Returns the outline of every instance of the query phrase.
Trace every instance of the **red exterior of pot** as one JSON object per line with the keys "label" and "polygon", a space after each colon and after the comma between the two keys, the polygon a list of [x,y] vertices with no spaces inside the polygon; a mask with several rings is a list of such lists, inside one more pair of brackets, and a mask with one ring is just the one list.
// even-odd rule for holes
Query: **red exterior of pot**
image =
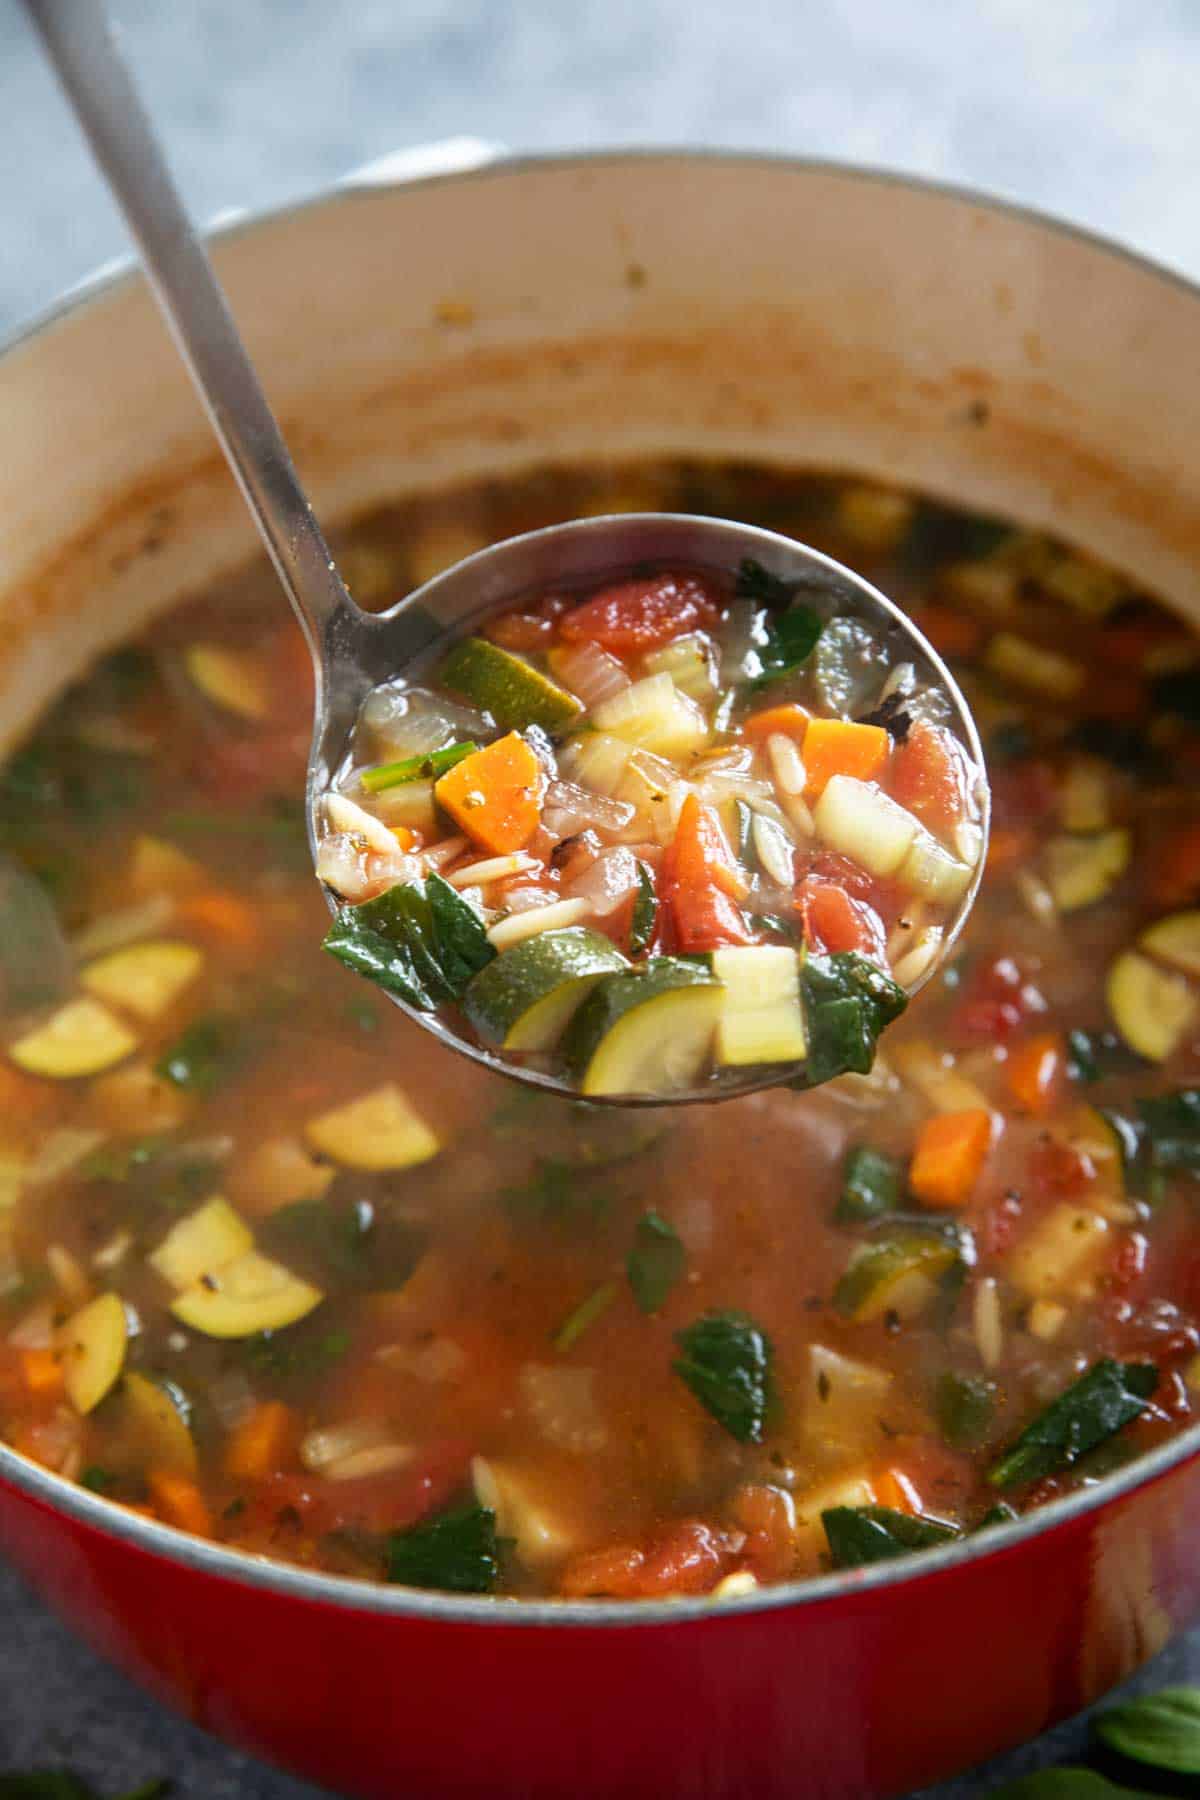
{"label": "red exterior of pot", "polygon": [[0,1544],[54,1606],[98,1649],[202,1726],[341,1793],[357,1795],[621,1796],[866,1800],[930,1782],[1035,1734],[1120,1680],[1200,1611],[1200,1460],[1195,1454],[1151,1480],[1058,1520],[1021,1527],[1014,1541],[841,1584],[838,1591],[641,1624],[535,1623],[498,1605],[495,1624],[478,1622],[478,1602],[433,1619],[312,1592],[301,1576],[204,1568],[181,1537],[177,1557],[158,1548],[156,1528],[115,1535],[13,1486],[0,1487]]}

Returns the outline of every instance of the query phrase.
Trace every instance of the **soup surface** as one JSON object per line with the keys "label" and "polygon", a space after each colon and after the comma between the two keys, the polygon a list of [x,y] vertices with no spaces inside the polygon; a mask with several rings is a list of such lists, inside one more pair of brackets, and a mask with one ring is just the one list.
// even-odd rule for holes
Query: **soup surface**
{"label": "soup surface", "polygon": [[858,483],[740,467],[671,464],[609,472],[556,471],[403,506],[365,521],[339,549],[353,592],[379,606],[489,538],[620,505],[710,512],[780,527],[855,565],[909,608],[958,673],[985,736],[994,809],[988,873],[962,949],[890,1031],[873,1071],[807,1094],[779,1089],[700,1108],[625,1111],[539,1097],[447,1053],[318,949],[328,918],[308,861],[300,805],[309,723],[307,657],[263,568],[187,605],[68,694],[2,774],[0,882],[0,1433],[17,1451],[129,1508],[251,1552],[355,1576],[465,1592],[611,1597],[722,1594],[936,1545],[1092,1481],[1190,1422],[1200,1340],[1200,1247],[1192,1190],[1200,1159],[1200,700],[1200,647],[1190,632],[1116,574],[1047,540]]}
{"label": "soup surface", "polygon": [[732,575],[667,568],[528,596],[433,651],[364,700],[353,753],[325,800],[317,872],[346,901],[325,942],[332,955],[421,1011],[443,1010],[456,1033],[558,1077],[584,1097],[659,1096],[708,1086],[716,1093],[789,1078],[809,1087],[872,1067],[876,1037],[936,963],[984,852],[982,775],[946,723],[954,707],[942,684],[921,683],[901,633],[868,626],[834,584],[790,583],[749,559]]}

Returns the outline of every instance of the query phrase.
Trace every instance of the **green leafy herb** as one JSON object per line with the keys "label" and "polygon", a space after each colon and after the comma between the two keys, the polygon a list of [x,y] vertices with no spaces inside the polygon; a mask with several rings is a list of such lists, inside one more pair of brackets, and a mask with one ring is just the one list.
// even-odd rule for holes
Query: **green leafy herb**
{"label": "green leafy herb", "polygon": [[387,1547],[386,1575],[389,1583],[461,1593],[490,1593],[499,1575],[499,1549],[493,1512],[477,1505],[468,1505],[389,1536]]}
{"label": "green leafy herb", "polygon": [[1067,1037],[1068,1055],[1067,1068],[1070,1078],[1082,1084],[1093,1084],[1108,1077],[1132,1072],[1142,1066],[1142,1062],[1114,1032],[1105,1030],[1090,1032],[1076,1029],[1069,1032]]}
{"label": "green leafy herb", "polygon": [[686,1256],[682,1242],[671,1224],[651,1209],[640,1218],[635,1228],[634,1241],[626,1260],[627,1275],[637,1305],[643,1313],[652,1314],[660,1310],[668,1294],[682,1277],[686,1264]]}
{"label": "green leafy herb", "polygon": [[805,665],[814,650],[824,628],[821,616],[809,607],[795,606],[773,619],[767,629],[765,640],[758,648],[760,671],[751,681],[750,687],[758,689],[795,673]]}
{"label": "green leafy herb", "polygon": [[745,1314],[729,1311],[708,1313],[677,1334],[674,1340],[683,1353],[672,1366],[703,1406],[740,1442],[761,1442],[772,1394],[773,1347],[767,1334]]}
{"label": "green leafy herb", "polygon": [[1006,1453],[988,1470],[988,1479],[995,1487],[1007,1487],[1032,1481],[1075,1464],[1079,1458],[1141,1415],[1158,1382],[1158,1371],[1154,1364],[1121,1363],[1107,1357],[1099,1361],[1036,1416]]}
{"label": "green leafy herb", "polygon": [[839,1224],[853,1224],[877,1218],[895,1209],[899,1203],[902,1174],[901,1165],[894,1157],[865,1145],[857,1145],[850,1149],[844,1162],[842,1187],[834,1215]]}
{"label": "green leafy herb", "polygon": [[284,1331],[267,1331],[243,1340],[239,1348],[251,1367],[265,1377],[273,1380],[304,1382],[319,1377],[336,1364],[350,1347],[350,1334],[345,1331],[303,1331],[294,1327]]}
{"label": "green leafy herb", "polygon": [[1200,1089],[1181,1089],[1174,1093],[1141,1099],[1138,1103],[1138,1111],[1153,1164],[1157,1169],[1200,1174]]}
{"label": "green leafy herb", "polygon": [[432,1010],[442,998],[459,997],[472,977],[496,955],[478,913],[436,873],[425,881],[394,885],[371,901],[341,908],[322,946],[339,961],[420,1010]]}
{"label": "green leafy herb", "polygon": [[877,1039],[883,1029],[903,1013],[908,998],[902,989],[865,957],[854,951],[826,955],[807,955],[801,969],[801,993],[807,1022],[808,1058],[805,1073],[796,1085],[813,1087],[846,1072],[868,1073],[873,1065]]}
{"label": "green leafy herb", "polygon": [[419,780],[437,780],[480,747],[473,741],[459,741],[429,755],[416,756],[367,769],[361,773],[361,785],[366,791],[374,793],[399,785]]}
{"label": "green leafy herb", "polygon": [[962,1535],[957,1528],[945,1522],[880,1506],[852,1507],[842,1506],[823,1511],[821,1518],[833,1563],[836,1568],[850,1568],[885,1560],[949,1542]]}
{"label": "green leafy herb", "polygon": [[1200,1687],[1167,1688],[1156,1694],[1137,1698],[1105,1710],[1093,1721],[1096,1734],[1107,1747],[1131,1759],[1159,1769],[1187,1775],[1200,1775]]}
{"label": "green leafy herb", "polygon": [[940,1376],[935,1389],[935,1414],[942,1437],[952,1448],[966,1448],[977,1443],[985,1436],[994,1412],[995,1392],[994,1384],[983,1378],[946,1370]]}
{"label": "green leafy herb", "polygon": [[210,1094],[236,1071],[248,1052],[245,1022],[233,1014],[214,1013],[194,1020],[163,1054],[155,1065],[156,1073],[183,1089],[203,1095]]}
{"label": "green leafy herb", "polygon": [[595,1219],[607,1205],[606,1198],[587,1177],[587,1171],[578,1168],[574,1162],[558,1157],[540,1157],[536,1162],[528,1180],[522,1185],[501,1190],[500,1198],[515,1222],[533,1226],[559,1226]]}
{"label": "green leafy herb", "polygon": [[944,506],[935,501],[922,499],[917,502],[907,536],[900,552],[900,559],[905,569],[915,574],[931,570],[939,563],[983,560],[1012,536],[1012,527],[1002,521]]}
{"label": "green leafy herb", "polygon": [[554,1349],[560,1352],[567,1352],[596,1323],[616,1298],[619,1289],[616,1280],[611,1280],[596,1288],[583,1302],[572,1311],[552,1339]]}
{"label": "green leafy herb", "polygon": [[92,1464],[85,1467],[79,1475],[79,1484],[89,1490],[101,1495],[109,1492],[117,1485],[117,1476],[111,1471],[99,1465]]}
{"label": "green leafy herb", "polygon": [[998,1502],[985,1512],[973,1528],[975,1532],[986,1530],[998,1525],[1015,1521],[1020,1516],[1016,1509],[1007,1502]]}
{"label": "green leafy herb", "polygon": [[633,957],[649,949],[657,921],[659,904],[653,876],[646,864],[638,862],[638,889],[634,904],[629,939],[629,952]]}

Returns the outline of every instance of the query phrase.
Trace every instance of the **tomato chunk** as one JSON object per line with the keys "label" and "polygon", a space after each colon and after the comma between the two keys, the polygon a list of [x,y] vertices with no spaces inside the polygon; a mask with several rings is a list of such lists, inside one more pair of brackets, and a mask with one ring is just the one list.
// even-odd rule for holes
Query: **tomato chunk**
{"label": "tomato chunk", "polygon": [[796,905],[801,917],[806,945],[815,950],[827,953],[855,951],[886,967],[886,936],[883,924],[875,910],[862,899],[851,896],[838,884],[809,875],[796,889]]}
{"label": "tomato chunk", "polygon": [[905,742],[896,748],[889,770],[889,786],[894,799],[940,835],[952,831],[966,812],[969,771],[965,752],[947,729],[921,721],[913,726]]}
{"label": "tomato chunk", "polygon": [[735,902],[747,893],[744,875],[734,860],[714,815],[693,794],[689,794],[681,810],[674,838],[663,862],[662,887],[669,904],[678,950],[697,953],[725,945],[748,945],[756,940]]}
{"label": "tomato chunk", "polygon": [[646,1545],[622,1544],[576,1556],[564,1570],[560,1585],[562,1594],[578,1597],[603,1596],[618,1598],[650,1597],[668,1594],[694,1594],[709,1591],[735,1562],[745,1542],[744,1534],[722,1531],[698,1521],[684,1521],[653,1538]]}
{"label": "tomato chunk", "polygon": [[665,574],[651,578],[623,581],[603,590],[562,618],[559,634],[570,642],[591,642],[618,655],[652,650],[687,632],[714,627],[720,615],[716,595],[694,576]]}

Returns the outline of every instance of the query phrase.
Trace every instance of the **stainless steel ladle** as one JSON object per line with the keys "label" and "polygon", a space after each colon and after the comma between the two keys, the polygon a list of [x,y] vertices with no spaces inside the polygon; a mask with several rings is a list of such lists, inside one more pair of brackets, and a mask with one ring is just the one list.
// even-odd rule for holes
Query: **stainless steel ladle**
{"label": "stainless steel ladle", "polygon": [[[401,672],[439,637],[461,634],[471,621],[526,593],[557,584],[582,585],[646,564],[730,574],[748,556],[836,611],[861,619],[888,648],[890,663],[912,662],[920,681],[945,693],[957,733],[980,768],[983,757],[972,716],[954,680],[936,653],[902,612],[873,586],[823,554],[775,533],[725,520],[666,514],[621,515],[574,521],[500,542],[464,560],[377,616],[359,610],[342,582],[207,255],[172,179],[161,144],[120,54],[100,0],[25,0],[25,5],[137,244],[148,278],[309,645],[316,676],[316,711],[307,782],[310,846],[315,852],[321,798],[343,760],[360,704],[371,688]],[[575,1095],[566,1081],[514,1064],[456,1033],[439,1015],[419,1012],[395,1001],[446,1044],[505,1075],[559,1093]],[[671,1102],[701,1101],[778,1083],[785,1073],[776,1067],[664,1097]],[[942,957],[954,943],[973,904],[983,867],[982,853],[972,882],[946,929]]]}

